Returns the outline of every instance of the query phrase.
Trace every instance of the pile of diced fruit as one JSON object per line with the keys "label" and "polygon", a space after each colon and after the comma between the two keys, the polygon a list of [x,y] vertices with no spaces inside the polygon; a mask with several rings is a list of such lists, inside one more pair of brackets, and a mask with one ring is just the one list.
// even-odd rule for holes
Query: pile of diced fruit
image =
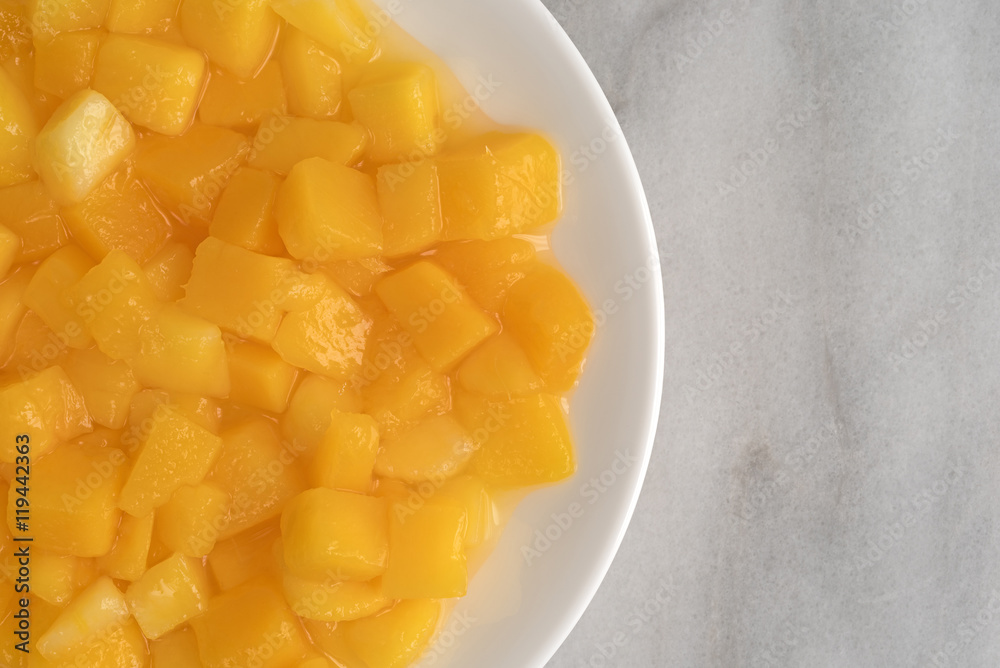
{"label": "pile of diced fruit", "polygon": [[563,480],[575,467],[564,411],[594,330],[591,313],[572,281],[538,254],[561,207],[561,159],[538,134],[445,124],[443,72],[393,46],[394,29],[351,0],[0,0],[0,497],[7,506],[0,541],[0,666],[119,668],[397,668],[413,664],[434,638],[448,601],[467,593],[469,555],[488,548],[497,531],[497,498],[512,490]]}

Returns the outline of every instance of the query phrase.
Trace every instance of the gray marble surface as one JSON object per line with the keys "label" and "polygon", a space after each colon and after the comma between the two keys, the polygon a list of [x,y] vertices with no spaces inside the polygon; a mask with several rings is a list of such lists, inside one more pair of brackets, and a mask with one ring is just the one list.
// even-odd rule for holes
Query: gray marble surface
{"label": "gray marble surface", "polygon": [[765,667],[1000,666],[1000,402],[1000,200],[1000,4],[989,0],[902,0],[881,2],[780,0],[545,0],[589,61],[623,124],[646,187],[665,262],[667,377],[657,446],[641,501],[618,558],[589,610],[550,666]]}

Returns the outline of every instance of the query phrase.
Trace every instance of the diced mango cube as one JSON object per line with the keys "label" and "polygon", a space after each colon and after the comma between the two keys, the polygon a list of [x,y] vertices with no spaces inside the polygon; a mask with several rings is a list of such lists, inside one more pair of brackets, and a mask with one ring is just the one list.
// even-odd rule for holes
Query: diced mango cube
{"label": "diced mango cube", "polygon": [[560,212],[562,203],[561,167],[559,155],[549,142],[538,135],[492,132],[477,138],[459,149],[438,159],[445,239],[495,239],[529,231],[556,220]]}
{"label": "diced mango cube", "polygon": [[355,260],[341,260],[324,265],[324,272],[330,276],[342,287],[355,297],[365,297],[370,295],[376,282],[394,269],[379,257],[372,257]]}
{"label": "diced mango cube", "polygon": [[190,279],[186,287],[186,296],[179,302],[180,306],[242,337],[268,343],[274,339],[284,314],[291,305],[290,296],[296,285],[305,279],[292,260],[267,256],[209,237],[200,244],[196,252]]}
{"label": "diced mango cube", "polygon": [[283,586],[286,600],[293,611],[302,618],[328,622],[339,622],[357,619],[377,613],[390,605],[392,601],[383,594],[380,579],[367,582],[341,581],[326,580],[318,582],[298,577],[287,571],[283,575]]}
{"label": "diced mango cube", "polygon": [[96,349],[72,351],[64,363],[65,371],[83,398],[88,411],[96,423],[111,429],[121,429],[125,425],[133,397],[142,389],[126,362],[113,360]]}
{"label": "diced mango cube", "polygon": [[255,418],[223,432],[223,449],[209,479],[230,494],[232,501],[220,537],[229,538],[249,528],[280,515],[286,504],[306,487],[298,463],[299,452],[282,444],[272,424],[264,418]]}
{"label": "diced mango cube", "polygon": [[284,255],[284,245],[278,232],[277,222],[273,215],[274,202],[281,180],[271,173],[247,167],[235,173],[219,201],[209,229],[210,235],[231,244],[266,255]]}
{"label": "diced mango cube", "polygon": [[273,347],[284,360],[290,364],[317,373],[340,379],[348,379],[361,368],[366,339],[371,324],[369,319],[348,294],[328,279],[324,287],[325,296],[309,308],[288,313],[280,325],[273,341]]}
{"label": "diced mango cube", "polygon": [[146,637],[153,641],[207,610],[210,593],[207,575],[201,562],[180,554],[176,554],[147,570],[145,574],[129,586],[125,596],[128,606]]}
{"label": "diced mango cube", "polygon": [[196,124],[181,137],[151,137],[140,142],[136,163],[138,172],[159,200],[189,224],[209,224],[216,204],[232,175],[240,168],[250,148],[249,142],[245,136],[229,129]]}
{"label": "diced mango cube", "polygon": [[271,0],[271,8],[292,26],[302,31],[350,62],[363,63],[368,61],[377,44],[371,33],[371,22],[355,0],[335,0],[335,2],[325,2],[321,0]]}
{"label": "diced mango cube", "polygon": [[368,143],[367,132],[361,126],[333,121],[277,116],[273,116],[261,124],[255,138],[249,164],[255,168],[269,170],[283,175],[289,174],[298,163],[310,158],[321,158],[341,165],[352,166],[361,160]]}
{"label": "diced mango cube", "polygon": [[107,37],[97,53],[91,86],[112,101],[127,119],[136,124],[164,135],[176,136],[187,130],[193,120],[207,72],[205,57],[201,52],[189,47],[146,37],[112,33]]}
{"label": "diced mango cube", "polygon": [[430,645],[442,614],[440,602],[433,600],[417,600],[400,601],[391,609],[378,615],[346,623],[345,632],[349,646],[365,663],[368,668],[404,668],[414,662]]}
{"label": "diced mango cube", "polygon": [[373,139],[369,152],[370,158],[379,163],[410,161],[417,162],[435,154],[446,136],[440,125],[440,112],[436,77],[430,67],[416,63],[375,64],[348,95],[355,119],[369,129]]}
{"label": "diced mango cube", "polygon": [[282,435],[297,449],[305,453],[312,453],[318,446],[330,426],[332,412],[357,413],[361,411],[360,394],[351,388],[349,381],[336,380],[315,374],[307,374],[295,389],[288,407],[281,420]]}
{"label": "diced mango cube", "polygon": [[65,205],[75,204],[83,200],[133,152],[137,141],[132,126],[104,96],[87,88],[75,94],[60,106],[37,136],[34,145],[34,168],[57,201]]}
{"label": "diced mango cube", "polygon": [[258,668],[286,668],[307,656],[309,642],[297,619],[284,602],[281,596],[269,586],[257,581],[215,597],[211,600],[207,612],[190,621],[198,640],[200,655],[205,668],[229,668],[239,666],[254,666]]}
{"label": "diced mango cube", "polygon": [[476,444],[462,426],[450,415],[431,417],[395,437],[386,439],[379,452],[375,467],[375,473],[380,476],[398,479],[410,482],[432,481],[439,483],[460,473],[466,466],[476,450]]}
{"label": "diced mango cube", "polygon": [[17,438],[23,434],[29,435],[32,455],[38,458],[53,448],[57,443],[71,439],[92,430],[92,423],[83,398],[60,366],[52,366],[28,378],[8,385],[0,389],[0,435],[4,439],[0,446],[0,462],[13,463],[17,455],[16,444],[24,441]]}
{"label": "diced mango cube", "polygon": [[470,463],[470,470],[490,485],[506,488],[516,488],[561,481],[572,475],[577,467],[565,416],[559,398],[552,395],[541,394],[532,396],[514,398],[507,401],[493,401],[461,395],[456,407],[462,417],[463,423],[480,447]]}
{"label": "diced mango cube", "polygon": [[188,246],[179,242],[172,242],[167,245],[144,265],[143,269],[149,283],[155,294],[163,302],[175,302],[183,298],[185,293],[184,287],[189,281],[193,268],[194,254]]}
{"label": "diced mango cube", "polygon": [[21,240],[19,236],[4,225],[0,224],[0,280],[6,278],[12,267],[21,249]]}
{"label": "diced mango cube", "polygon": [[23,302],[23,294],[32,276],[33,270],[29,268],[23,268],[16,271],[8,278],[0,283],[0,357],[7,358],[15,347],[20,326],[28,309]]}
{"label": "diced mango cube", "polygon": [[93,580],[95,575],[93,561],[73,556],[60,555],[52,552],[36,550],[31,551],[31,592],[43,600],[54,605],[66,605],[76,592],[85,587]]}
{"label": "diced mango cube", "polygon": [[291,112],[296,115],[320,120],[336,118],[343,100],[341,67],[335,57],[320,44],[298,29],[290,26],[284,33],[279,57],[288,94],[288,105]]}
{"label": "diced mango cube", "polygon": [[161,306],[139,265],[122,251],[111,251],[77,283],[65,291],[63,299],[83,321],[103,353],[114,359],[133,359],[140,350],[140,330],[145,323],[152,319]]}
{"label": "diced mango cube", "polygon": [[67,605],[44,634],[38,640],[36,646],[41,655],[50,660],[74,659],[74,653],[86,647],[90,642],[110,633],[127,622],[130,614],[124,597],[110,578],[104,576],[99,578]]}
{"label": "diced mango cube", "polygon": [[481,478],[473,475],[463,475],[449,481],[437,491],[433,498],[438,501],[455,504],[465,509],[468,521],[466,526],[465,545],[467,549],[475,548],[488,541],[497,530],[497,511],[492,495]]}
{"label": "diced mango cube", "polygon": [[315,580],[370,580],[381,575],[385,569],[387,553],[387,510],[383,499],[348,492],[319,488],[304,492],[288,503],[282,515],[281,525],[284,547],[284,559],[290,572],[300,577]]}
{"label": "diced mango cube", "polygon": [[104,21],[107,14],[110,0],[61,0],[57,2],[49,2],[45,0],[28,0],[27,5],[30,22],[37,34],[46,35],[52,35],[56,33],[99,28]]}
{"label": "diced mango cube", "polygon": [[223,70],[213,72],[199,108],[199,118],[201,122],[209,125],[222,126],[244,131],[254,130],[267,117],[273,115],[284,115],[287,110],[287,105],[280,66],[275,62],[267,64],[255,79],[244,80]]}
{"label": "diced mango cube", "polygon": [[232,383],[231,400],[275,413],[283,413],[287,407],[293,385],[297,377],[298,370],[283,360],[271,348],[248,342],[238,342],[229,347],[229,366]]}
{"label": "diced mango cube", "polygon": [[[137,355],[129,360],[136,378],[142,385],[187,393],[222,398],[229,395],[231,387],[226,350],[221,331],[217,325],[187,312],[176,305],[168,304],[155,313],[150,320],[141,327],[139,335],[140,346]],[[178,365],[177,360],[184,360],[184,365]]]}
{"label": "diced mango cube", "polygon": [[150,652],[153,668],[203,668],[198,650],[197,639],[192,628],[186,626],[169,633],[150,643]]}
{"label": "diced mango cube", "polygon": [[447,370],[485,339],[499,331],[497,322],[480,309],[451,276],[437,265],[429,261],[422,260],[378,282],[374,290],[390,312],[413,337],[414,345],[437,371]]}
{"label": "diced mango cube", "polygon": [[161,406],[157,411],[151,430],[136,458],[131,471],[119,497],[119,507],[135,517],[144,516],[166,503],[177,489],[184,485],[197,485],[210,470],[222,447],[222,439],[196,424],[170,407]]}
{"label": "diced mango cube", "polygon": [[372,486],[372,474],[379,449],[379,432],[378,425],[372,417],[364,414],[353,414],[334,411],[331,416],[330,426],[319,447],[311,468],[314,484],[334,489],[340,489],[365,493],[370,493]]}
{"label": "diced mango cube", "polygon": [[66,345],[76,348],[84,348],[92,344],[93,339],[85,328],[82,319],[61,300],[63,292],[77,283],[94,265],[90,258],[76,246],[68,245],[56,251],[41,263],[24,293],[23,300],[53,331],[63,335]]}
{"label": "diced mango cube", "polygon": [[0,187],[15,185],[30,180],[34,173],[32,165],[31,145],[38,131],[38,124],[32,109],[24,95],[7,72],[0,68]]}
{"label": "diced mango cube", "polygon": [[594,316],[579,290],[567,276],[556,268],[542,265],[511,287],[505,306],[502,319],[505,327],[523,349],[550,391],[567,391],[573,387],[582,370],[584,359],[595,330]]}
{"label": "diced mango cube", "polygon": [[183,36],[189,44],[206,52],[211,61],[225,68],[237,77],[247,80],[253,78],[261,69],[272,50],[279,26],[279,17],[270,9],[268,0],[241,0],[225,2],[214,0],[185,0],[181,7],[180,17]]}
{"label": "diced mango cube", "polygon": [[211,398],[161,390],[143,390],[133,398],[125,431],[122,435],[122,444],[132,455],[147,440],[155,425],[169,416],[169,412],[160,410],[164,407],[176,411],[197,425],[214,434],[219,433],[220,419],[220,407],[218,401]]}
{"label": "diced mango cube", "polygon": [[277,575],[278,561],[275,557],[275,544],[280,538],[280,531],[276,522],[267,522],[240,533],[233,537],[219,541],[208,557],[208,564],[216,582],[223,591],[228,591],[254,579],[266,575]]}
{"label": "diced mango cube", "polygon": [[537,266],[537,254],[533,245],[527,240],[518,238],[504,238],[491,241],[473,241],[444,243],[435,249],[433,259],[452,274],[482,308],[491,313],[501,313],[509,288]]}
{"label": "diced mango cube", "polygon": [[510,334],[505,331],[487,341],[468,356],[457,370],[457,379],[464,389],[489,396],[504,397],[537,393],[544,387],[544,383],[534,369],[527,355]]}
{"label": "diced mango cube", "polygon": [[378,170],[377,187],[379,203],[384,219],[384,254],[389,257],[420,253],[436,243],[441,239],[442,223],[437,168],[434,162],[426,160],[421,162],[386,165]]}
{"label": "diced mango cube", "polygon": [[[42,183],[38,180],[0,189],[0,223],[19,236],[21,240],[21,247],[15,263],[33,262],[46,257],[69,241],[69,237],[59,213],[59,207]],[[2,165],[0,165],[0,181],[2,181]]]}
{"label": "diced mango cube", "polygon": [[137,176],[131,162],[127,162],[98,185],[82,202],[62,210],[66,223],[74,238],[96,261],[101,261],[111,250],[121,250],[142,265],[164,246],[171,229],[169,223]]}
{"label": "diced mango cube", "polygon": [[106,23],[106,28],[112,32],[130,34],[162,34],[168,32],[176,19],[179,0],[110,0],[110,7]]}
{"label": "diced mango cube", "polygon": [[138,518],[127,514],[123,514],[118,531],[118,536],[110,552],[98,559],[98,566],[103,572],[115,579],[133,582],[146,572],[154,525],[154,513]]}
{"label": "diced mango cube", "polygon": [[386,597],[398,599],[445,598],[463,597],[467,592],[468,572],[464,543],[468,518],[465,508],[435,499],[417,509],[395,506],[390,518],[388,566],[381,582]]}
{"label": "diced mango cube", "polygon": [[51,38],[43,37],[34,41],[35,59],[34,86],[41,90],[61,98],[68,98],[73,94],[88,87],[92,76],[95,59],[103,34],[98,30],[86,30],[58,34]]}
{"label": "diced mango cube", "polygon": [[156,531],[159,538],[166,546],[175,552],[191,557],[201,558],[209,554],[214,547],[226,519],[231,499],[229,493],[214,483],[202,483],[194,486],[183,486],[174,493],[170,500],[156,511]]}

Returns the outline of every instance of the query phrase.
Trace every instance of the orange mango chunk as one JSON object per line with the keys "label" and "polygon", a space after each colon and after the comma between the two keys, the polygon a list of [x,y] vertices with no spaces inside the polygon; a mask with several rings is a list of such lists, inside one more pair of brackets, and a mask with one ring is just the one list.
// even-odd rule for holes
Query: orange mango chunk
{"label": "orange mango chunk", "polygon": [[294,115],[322,120],[336,118],[341,107],[343,96],[341,66],[333,54],[303,32],[293,27],[288,27],[284,33],[279,58],[288,94],[288,108]]}
{"label": "orange mango chunk", "polygon": [[15,263],[32,262],[45,258],[57,249],[67,244],[69,237],[59,213],[59,206],[41,182],[36,180],[18,185],[0,189],[0,223],[19,236],[21,240],[20,251],[15,259]]}
{"label": "orange mango chunk", "polygon": [[38,457],[50,451],[57,443],[71,439],[92,430],[92,422],[82,397],[62,368],[58,366],[52,366],[32,376],[0,388],[0,435],[4,439],[0,447],[0,461],[13,464],[17,454],[16,447],[18,436],[25,434],[30,435],[31,455]]}
{"label": "orange mango chunk", "polygon": [[389,610],[378,615],[346,623],[344,631],[348,645],[365,663],[368,668],[404,668],[414,662],[430,645],[442,614],[441,605],[437,600],[418,599],[401,601]]}
{"label": "orange mango chunk", "polygon": [[72,351],[63,365],[68,376],[83,398],[88,411],[96,423],[111,429],[121,429],[125,425],[133,397],[142,389],[126,362],[113,360],[96,349],[91,349]]}
{"label": "orange mango chunk", "polygon": [[144,635],[153,641],[207,610],[210,591],[207,575],[201,562],[178,553],[150,568],[128,587],[125,596],[127,604]]}
{"label": "orange mango chunk", "polygon": [[0,187],[18,184],[29,180],[33,175],[31,152],[31,144],[38,131],[38,123],[26,98],[15,82],[6,71],[0,69]]}
{"label": "orange mango chunk", "polygon": [[246,167],[235,173],[221,197],[209,228],[210,235],[231,244],[266,255],[284,255],[284,245],[280,237],[273,211],[278,188],[281,182],[280,178],[268,172]]}
{"label": "orange mango chunk", "polygon": [[19,236],[4,225],[0,224],[0,279],[5,278],[11,269],[21,249],[21,240]]}
{"label": "orange mango chunk", "polygon": [[314,483],[320,486],[369,494],[372,487],[372,474],[379,449],[379,431],[377,422],[370,415],[343,413],[334,410],[330,418],[330,425],[321,442],[311,467]]}
{"label": "orange mango chunk", "polygon": [[480,546],[494,535],[498,528],[497,511],[492,494],[481,478],[473,475],[462,475],[449,481],[437,491],[433,498],[438,501],[457,505],[465,509],[467,516],[466,530],[464,543],[467,550]]}
{"label": "orange mango chunk", "polygon": [[113,634],[116,628],[125,624],[129,618],[129,612],[124,596],[107,576],[99,578],[70,603],[57,617],[47,631],[38,639],[36,648],[43,657],[54,661],[72,659],[77,652],[86,648],[92,642],[101,640],[101,635]]}
{"label": "orange mango chunk", "polygon": [[457,371],[457,378],[462,387],[469,391],[489,396],[502,397],[538,393],[544,386],[544,382],[534,369],[528,356],[508,332],[501,332],[471,353],[461,364]]}
{"label": "orange mango chunk", "polygon": [[117,538],[111,551],[98,559],[98,566],[102,572],[115,579],[134,582],[146,572],[152,537],[155,516],[151,513],[145,517],[137,518],[127,514],[122,515]]}
{"label": "orange mango chunk", "polygon": [[465,467],[475,452],[476,446],[470,435],[452,416],[446,415],[431,417],[393,438],[386,439],[378,453],[375,469],[377,475],[401,480],[412,483],[427,481],[441,482],[460,473]]}
{"label": "orange mango chunk", "polygon": [[183,36],[190,45],[202,50],[207,54],[211,61],[225,68],[239,78],[250,79],[257,75],[272,50],[279,26],[279,19],[270,8],[268,0],[247,0],[236,2],[220,2],[216,0],[186,0],[181,4],[180,18]]}
{"label": "orange mango chunk", "polygon": [[146,34],[150,35],[166,33],[175,24],[179,0],[110,0],[110,6],[105,26],[112,32],[127,34]]}
{"label": "orange mango chunk", "polygon": [[47,2],[43,0],[29,0],[26,4],[31,26],[36,31],[36,35],[52,35],[56,33],[99,28],[102,24],[108,12],[109,0],[61,0],[57,2]]}
{"label": "orange mango chunk", "polygon": [[364,128],[356,124],[305,118],[288,117],[277,115],[262,122],[255,137],[249,163],[252,167],[272,171],[282,175],[289,174],[297,164],[310,158],[321,158],[340,165],[351,166],[360,161],[368,145],[368,136]]}
{"label": "orange mango chunk", "polygon": [[63,555],[41,550],[32,550],[31,559],[31,593],[44,601],[53,605],[62,606],[69,602],[79,590],[87,586],[96,577],[93,560]]}
{"label": "orange mango chunk", "polygon": [[213,549],[227,515],[231,495],[220,487],[212,483],[202,483],[194,486],[182,486],[173,495],[170,500],[156,511],[156,534],[166,547],[177,553],[190,557],[202,558],[208,555]]}
{"label": "orange mango chunk", "polygon": [[377,45],[370,33],[371,29],[369,19],[355,0],[337,0],[334,4],[320,0],[271,0],[271,8],[292,26],[302,31],[349,62],[363,63],[368,61]]}
{"label": "orange mango chunk", "polygon": [[286,571],[283,575],[283,587],[286,600],[293,611],[302,618],[326,622],[339,622],[357,619],[375,614],[389,606],[392,601],[383,594],[381,582],[378,578],[369,582],[337,581],[330,580],[318,582],[300,578]]}
{"label": "orange mango chunk", "polygon": [[175,302],[181,299],[185,295],[184,287],[189,281],[193,268],[194,254],[188,246],[178,242],[173,242],[166,245],[143,266],[144,273],[156,297],[165,302]]}
{"label": "orange mango chunk", "polygon": [[460,506],[446,503],[436,499],[415,510],[406,505],[395,505],[390,515],[388,566],[382,580],[383,591],[387,597],[396,599],[455,598],[467,594],[468,572],[465,544],[468,518],[466,510]]}
{"label": "orange mango chunk", "polygon": [[68,245],[56,251],[41,263],[24,293],[24,303],[36,313],[54,332],[62,334],[61,340],[72,348],[84,348],[93,343],[93,339],[85,328],[82,319],[62,301],[63,292],[77,283],[94,265],[90,258],[76,246]]}
{"label": "orange mango chunk", "polygon": [[68,98],[73,94],[88,87],[90,82],[97,52],[103,35],[100,30],[86,30],[58,34],[50,39],[45,37],[34,40],[35,58],[34,86],[40,90],[62,98]]}
{"label": "orange mango chunk", "polygon": [[188,626],[173,631],[150,643],[150,652],[152,664],[155,668],[202,668],[202,663],[198,651],[197,639],[192,629]]}
{"label": "orange mango chunk", "polygon": [[417,254],[429,248],[440,240],[443,226],[436,164],[428,159],[421,162],[386,165],[379,169],[377,180],[378,201],[384,218],[384,254],[389,257]]}
{"label": "orange mango chunk", "polygon": [[305,376],[294,391],[288,408],[281,418],[281,428],[283,437],[296,449],[305,453],[313,453],[322,440],[330,425],[332,412],[357,413],[361,411],[361,401],[360,394],[354,390],[349,381],[333,379],[310,373]]}
{"label": "orange mango chunk", "polygon": [[298,374],[298,370],[286,362],[271,348],[253,342],[235,342],[228,347],[229,370],[232,383],[231,400],[274,413],[283,413],[287,407],[293,386]]}
{"label": "orange mango chunk", "polygon": [[288,110],[280,66],[272,61],[253,79],[245,80],[221,70],[212,73],[203,99],[199,107],[199,118],[204,124],[228,127],[242,131],[255,130],[262,120],[271,115],[283,115]]}

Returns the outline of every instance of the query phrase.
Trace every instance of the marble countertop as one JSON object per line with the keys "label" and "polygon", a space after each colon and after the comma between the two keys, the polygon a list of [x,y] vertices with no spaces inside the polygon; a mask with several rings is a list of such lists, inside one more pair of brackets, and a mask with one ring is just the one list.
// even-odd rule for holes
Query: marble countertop
{"label": "marble countertop", "polygon": [[646,187],[663,256],[667,322],[666,383],[657,446],[637,511],[614,566],[586,614],[550,667],[753,667],[1000,666],[1000,365],[1000,127],[1000,3],[924,0],[813,2],[798,0],[544,0],[589,61],[623,124]]}

